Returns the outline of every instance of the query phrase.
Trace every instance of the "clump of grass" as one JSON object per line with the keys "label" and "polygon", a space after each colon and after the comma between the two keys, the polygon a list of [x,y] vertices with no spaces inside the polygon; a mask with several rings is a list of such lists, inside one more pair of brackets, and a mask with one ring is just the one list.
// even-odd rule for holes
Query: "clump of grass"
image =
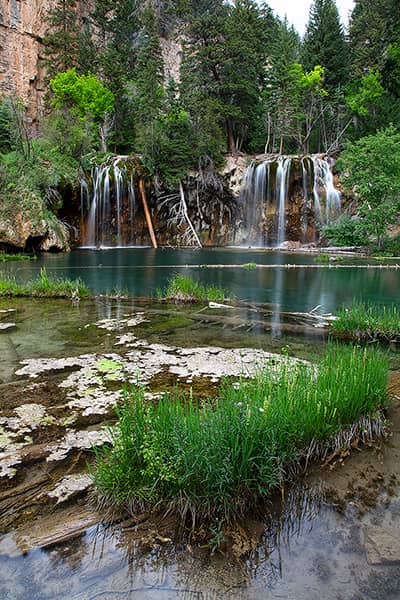
{"label": "clump of grass", "polygon": [[284,360],[279,371],[263,370],[253,379],[240,381],[237,387],[226,381],[219,398],[198,405],[191,397],[184,399],[166,394],[158,403],[146,403],[143,388],[134,389],[118,414],[119,420],[113,432],[113,444],[98,452],[93,475],[101,505],[109,504],[134,510],[164,509],[177,511],[183,519],[190,517],[195,522],[217,518],[229,520],[243,515],[271,492],[304,457],[323,456],[336,444],[335,439],[353,441],[352,435],[361,435],[361,427],[353,427],[351,437],[341,435],[344,430],[361,419],[363,430],[370,417],[385,403],[388,371],[388,358],[378,350],[331,346],[318,367]]}
{"label": "clump of grass", "polygon": [[329,254],[323,253],[318,255],[314,258],[314,262],[319,263],[329,263],[331,258]]}
{"label": "clump of grass", "polygon": [[87,297],[89,294],[88,288],[80,279],[76,280],[71,280],[64,278],[50,278],[44,268],[42,268],[37,278],[26,283],[22,284],[16,282],[15,278],[9,275],[0,274],[0,296],[15,297],[38,297],[61,298],[74,298]]}
{"label": "clump of grass", "polygon": [[318,263],[327,264],[331,262],[341,262],[345,259],[341,256],[333,256],[329,254],[325,253],[320,253],[322,254],[318,254],[314,259],[314,262]]}
{"label": "clump of grass", "polygon": [[223,289],[212,285],[204,285],[194,280],[188,276],[180,274],[174,274],[169,280],[166,289],[157,293],[160,300],[188,303],[205,302],[223,302],[228,293]]}
{"label": "clump of grass", "polygon": [[244,269],[249,270],[256,270],[257,268],[257,264],[255,263],[246,263],[242,265]]}
{"label": "clump of grass", "polygon": [[18,253],[16,254],[8,254],[4,252],[0,252],[0,262],[18,261],[23,260],[31,260],[32,257]]}
{"label": "clump of grass", "polygon": [[339,312],[336,320],[332,321],[331,326],[331,331],[335,334],[339,336],[360,341],[376,340],[393,341],[400,341],[400,313],[398,305],[383,306],[361,303],[355,303],[349,308],[342,308]]}

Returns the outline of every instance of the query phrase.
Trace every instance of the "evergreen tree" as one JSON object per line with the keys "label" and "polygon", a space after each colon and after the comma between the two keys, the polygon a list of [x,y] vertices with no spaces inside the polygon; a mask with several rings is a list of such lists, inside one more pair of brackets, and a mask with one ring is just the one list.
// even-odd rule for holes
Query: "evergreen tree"
{"label": "evergreen tree", "polygon": [[341,23],[335,0],[315,0],[311,6],[309,19],[303,44],[302,56],[305,69],[310,71],[316,65],[320,65],[324,68],[325,76],[325,86],[329,92],[345,85],[348,81],[349,69],[349,54],[343,27]]}
{"label": "evergreen tree", "polygon": [[387,52],[390,45],[400,45],[400,3],[396,0],[355,0],[355,5],[351,17],[349,32],[353,63],[353,73],[355,77],[359,78],[372,70],[382,70],[388,57]]}
{"label": "evergreen tree", "polygon": [[6,153],[11,151],[13,147],[13,114],[11,102],[8,98],[0,99],[0,153]]}
{"label": "evergreen tree", "polygon": [[237,0],[230,6],[215,1],[213,8],[207,8],[193,19],[187,30],[187,41],[185,45],[182,78],[182,94],[192,117],[198,121],[198,125],[219,140],[223,131],[226,137],[226,146],[229,151],[234,152],[248,144],[252,134],[251,130],[255,114],[261,114],[261,97],[267,59],[267,52],[272,36],[273,18],[270,9],[261,9],[251,0]]}
{"label": "evergreen tree", "polygon": [[296,135],[296,116],[299,111],[299,90],[291,67],[299,61],[300,39],[295,29],[288,25],[287,19],[277,24],[276,33],[271,49],[271,63],[268,70],[266,85],[264,91],[265,108],[267,125],[267,131],[265,147],[266,151],[279,152],[285,150],[295,150],[297,145],[292,143]]}
{"label": "evergreen tree", "polygon": [[161,113],[165,94],[163,87],[163,62],[159,38],[157,30],[155,15],[153,9],[149,6],[144,11],[142,17],[142,30],[139,38],[134,80],[134,97],[136,106],[135,113],[137,144],[140,151],[152,158],[154,157],[153,146],[154,126]]}
{"label": "evergreen tree", "polygon": [[79,28],[77,23],[76,0],[57,0],[54,6],[47,14],[46,21],[49,27],[43,42],[45,47],[44,52],[50,76],[54,76],[58,72],[67,70],[77,65],[78,35]]}
{"label": "evergreen tree", "polygon": [[348,104],[356,117],[356,128],[353,135],[357,137],[373,133],[380,128],[399,121],[400,117],[400,5],[397,0],[356,0],[350,23],[350,40],[353,60],[352,69],[353,76],[348,96]]}

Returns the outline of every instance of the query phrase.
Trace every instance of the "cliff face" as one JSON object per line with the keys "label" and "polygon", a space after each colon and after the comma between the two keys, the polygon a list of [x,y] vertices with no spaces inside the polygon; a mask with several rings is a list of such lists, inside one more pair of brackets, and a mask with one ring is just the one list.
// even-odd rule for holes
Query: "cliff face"
{"label": "cliff face", "polygon": [[45,90],[44,83],[44,69],[41,63],[42,46],[41,42],[46,30],[45,15],[54,5],[54,0],[0,0],[0,95],[7,95],[20,98],[28,110],[28,118],[34,123],[42,111]]}

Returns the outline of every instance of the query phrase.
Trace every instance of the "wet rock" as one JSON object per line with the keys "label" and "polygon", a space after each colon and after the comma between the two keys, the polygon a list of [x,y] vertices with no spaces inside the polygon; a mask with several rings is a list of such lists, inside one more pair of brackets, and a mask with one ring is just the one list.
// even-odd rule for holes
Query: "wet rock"
{"label": "wet rock", "polygon": [[25,366],[16,371],[15,375],[22,376],[27,376],[31,378],[37,378],[39,375],[49,371],[63,370],[76,367],[78,368],[86,365],[91,359],[96,358],[96,355],[87,354],[76,357],[71,357],[55,359],[56,358],[30,359],[21,361],[21,364]]}
{"label": "wet rock", "polygon": [[79,494],[85,491],[92,486],[93,481],[89,475],[81,474],[71,474],[73,475],[68,475],[62,479],[53,490],[49,491],[47,495],[51,498],[57,498],[57,504],[62,503]]}
{"label": "wet rock", "polygon": [[12,478],[16,475],[17,471],[15,467],[21,463],[21,457],[14,455],[9,455],[5,456],[0,453],[0,478],[5,477]]}
{"label": "wet rock", "polygon": [[109,331],[118,331],[126,327],[135,327],[140,324],[148,321],[144,313],[139,312],[129,316],[129,318],[114,318],[104,319],[97,322],[96,326],[101,329],[105,329]]}
{"label": "wet rock", "polygon": [[74,449],[83,450],[89,450],[95,447],[100,446],[108,442],[111,443],[111,434],[108,427],[95,431],[89,431],[85,430],[77,431],[68,431],[64,439],[59,442],[48,446],[49,455],[46,460],[49,462],[54,461],[60,461],[66,458],[70,451]]}
{"label": "wet rock", "polygon": [[66,226],[55,218],[51,220],[47,218],[45,211],[45,205],[41,198],[32,193],[29,202],[24,203],[25,208],[19,213],[14,206],[8,212],[8,216],[0,218],[0,239],[1,243],[17,248],[24,249],[29,239],[37,240],[36,247],[37,250],[50,250],[65,251],[69,250],[69,235]]}
{"label": "wet rock", "polygon": [[26,530],[22,530],[15,535],[15,540],[18,549],[21,554],[36,548],[45,548],[74,539],[84,534],[87,529],[97,524],[101,521],[100,515],[86,508],[80,509],[76,507],[68,511],[59,512],[43,519],[39,519],[31,525]]}
{"label": "wet rock", "polygon": [[382,527],[374,526],[367,526],[364,531],[364,541],[367,554],[367,560],[370,565],[376,565],[388,563],[400,563],[400,539],[399,532],[390,531]]}

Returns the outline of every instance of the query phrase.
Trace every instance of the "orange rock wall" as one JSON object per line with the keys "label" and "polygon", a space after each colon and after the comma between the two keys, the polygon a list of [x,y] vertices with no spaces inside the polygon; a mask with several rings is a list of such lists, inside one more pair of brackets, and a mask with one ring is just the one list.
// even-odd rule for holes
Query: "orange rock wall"
{"label": "orange rock wall", "polygon": [[[6,95],[20,98],[27,109],[28,118],[34,126],[44,111],[44,101],[46,90],[45,78],[46,74],[43,58],[43,46],[42,41],[48,29],[46,15],[54,6],[57,0],[0,0],[0,96]],[[79,17],[84,17],[88,11],[91,3],[86,0],[82,0],[77,6]]]}

